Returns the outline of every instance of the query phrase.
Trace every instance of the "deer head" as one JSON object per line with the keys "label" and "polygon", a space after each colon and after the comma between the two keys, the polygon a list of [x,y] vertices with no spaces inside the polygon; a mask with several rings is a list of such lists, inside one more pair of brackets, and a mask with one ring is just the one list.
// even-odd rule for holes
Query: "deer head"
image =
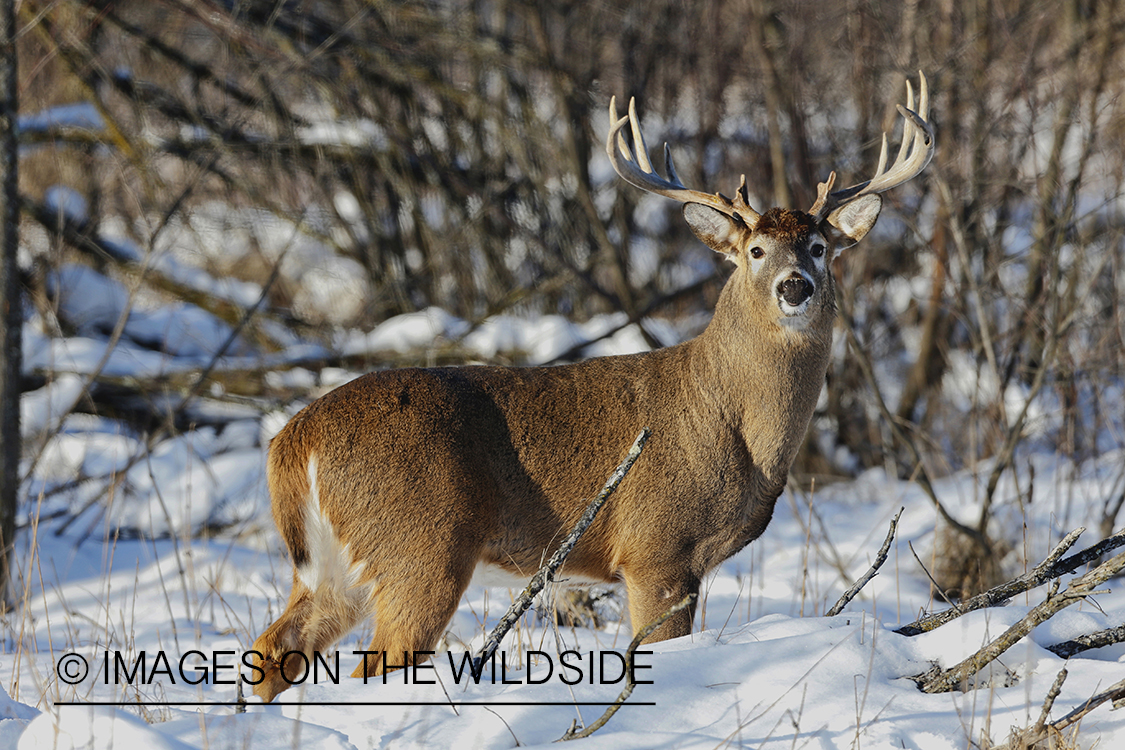
{"label": "deer head", "polygon": [[[836,254],[862,239],[875,224],[882,206],[880,193],[902,184],[920,173],[933,157],[934,139],[928,121],[928,90],[925,76],[920,74],[920,94],[916,113],[912,83],[907,80],[907,105],[897,107],[904,119],[903,137],[895,163],[887,169],[887,138],[884,132],[879,163],[871,180],[834,192],[835,171],[818,188],[818,197],[808,212],[772,208],[761,215],[750,206],[745,174],[733,199],[686,188],[676,173],[668,144],[664,149],[667,178],[660,177],[652,167],[636,113],[635,102],[631,98],[627,116],[619,118],[614,97],[610,103],[611,125],[605,147],[616,172],[631,185],[684,203],[683,214],[694,234],[709,247],[727,257],[742,269],[747,298],[757,302],[760,314],[787,329],[802,330],[823,311],[835,312],[830,265]],[[634,146],[628,146],[623,130],[629,124]]]}

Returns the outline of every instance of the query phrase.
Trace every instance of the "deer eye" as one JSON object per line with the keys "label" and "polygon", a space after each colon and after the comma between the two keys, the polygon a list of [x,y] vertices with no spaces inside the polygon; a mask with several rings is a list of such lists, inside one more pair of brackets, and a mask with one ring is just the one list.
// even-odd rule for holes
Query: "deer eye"
{"label": "deer eye", "polygon": [[822,257],[824,255],[825,249],[824,245],[820,243],[817,243],[812,246],[810,251],[813,257],[818,258]]}
{"label": "deer eye", "polygon": [[760,259],[765,256],[765,251],[761,247],[755,246],[750,249],[750,255],[755,259]]}

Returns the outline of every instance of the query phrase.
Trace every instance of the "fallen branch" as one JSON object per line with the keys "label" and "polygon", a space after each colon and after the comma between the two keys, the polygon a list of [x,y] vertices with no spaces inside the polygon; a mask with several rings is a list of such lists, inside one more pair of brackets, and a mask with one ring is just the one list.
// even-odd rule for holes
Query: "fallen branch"
{"label": "fallen branch", "polygon": [[998,637],[972,655],[953,667],[917,677],[921,690],[928,693],[941,693],[964,688],[976,674],[1010,648],[1037,626],[1064,608],[1098,592],[1096,588],[1125,567],[1125,551],[1072,581],[1063,593],[1049,595],[1047,599],[1035,607],[1023,618]]}
{"label": "fallen branch", "polygon": [[1081,566],[1098,558],[1105,553],[1125,544],[1125,531],[1121,531],[1083,551],[1064,559],[1059,559],[1077,540],[1086,528],[1080,527],[1067,535],[1045,559],[1042,563],[1024,575],[1007,582],[960,603],[959,607],[925,616],[894,631],[899,634],[912,636],[930,631],[966,613],[984,608],[1004,605],[1013,597],[1061,576],[1073,572]]}
{"label": "fallen branch", "polygon": [[1112,701],[1114,710],[1125,706],[1125,678],[1111,686],[1106,690],[1092,697],[1058,720],[1048,725],[1051,730],[1060,731],[1072,725],[1096,708],[1106,702]]}
{"label": "fallen branch", "polygon": [[1104,647],[1125,641],[1125,624],[1120,626],[1077,637],[1077,638],[1045,647],[1062,658],[1067,659],[1077,654],[1087,650]]}
{"label": "fallen branch", "polygon": [[852,587],[848,589],[832,608],[827,611],[825,616],[831,617],[839,614],[843,609],[862,589],[876,574],[887,558],[890,546],[893,540],[899,519],[905,508],[901,508],[891,522],[889,530],[882,546],[876,556],[875,560],[868,570]]}
{"label": "fallen branch", "polygon": [[554,575],[609,497],[617,488],[639,456],[650,434],[649,428],[645,427],[634,441],[625,458],[609,478],[597,496],[588,506],[572,530],[549,560],[534,575],[527,586],[490,633],[475,660],[476,664],[483,665],[491,658],[508,632],[531,605],[534,599],[549,582],[554,582]]}
{"label": "fallen branch", "polygon": [[570,728],[557,741],[565,741],[587,737],[602,727],[614,715],[630,696],[635,686],[634,655],[641,642],[667,621],[671,616],[694,603],[697,594],[690,594],[648,624],[635,635],[627,648],[626,655],[626,664],[627,684],[613,704],[593,723],[579,732],[574,732],[578,720],[573,720]]}

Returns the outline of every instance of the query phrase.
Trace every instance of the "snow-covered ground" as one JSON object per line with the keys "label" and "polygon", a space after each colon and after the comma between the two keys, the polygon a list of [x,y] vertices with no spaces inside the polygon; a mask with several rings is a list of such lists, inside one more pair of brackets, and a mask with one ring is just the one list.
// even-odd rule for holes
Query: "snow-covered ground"
{"label": "snow-covered ground", "polygon": [[[474,685],[452,668],[466,649],[475,650],[518,591],[471,586],[449,627],[448,654],[438,654],[431,670],[399,671],[372,685],[348,677],[370,635],[368,624],[342,640],[339,671],[320,669],[315,683],[293,688],[272,705],[233,709],[242,654],[285,605],[291,572],[268,512],[261,448],[287,415],[246,413],[221,429],[202,428],[144,450],[143,439],[110,420],[67,413],[106,351],[104,334],[125,307],[122,291],[90,270],[62,269],[55,283],[102,291],[82,301],[89,328],[68,339],[45,337],[34,319],[28,325],[29,368],[50,360],[63,375],[24,399],[25,436],[38,451],[18,543],[20,606],[6,616],[0,669],[0,748],[263,748],[502,747],[546,745],[571,726],[592,723],[621,690],[619,659],[630,637],[611,604],[601,629],[559,628],[542,611],[529,613],[503,646],[503,667]],[[928,581],[908,544],[924,562],[932,559],[935,512],[917,486],[872,470],[849,482],[784,495],[766,535],[718,568],[704,586],[693,635],[647,647],[630,702],[580,746],[621,748],[810,747],[963,748],[1033,723],[1063,661],[1044,646],[1125,622],[1125,592],[1112,580],[1107,593],[1063,611],[1003,656],[990,681],[967,693],[924,695],[910,678],[937,664],[949,667],[1019,619],[1045,595],[1038,589],[1004,607],[973,612],[931,633],[908,639],[892,630],[934,607]],[[1082,524],[1095,530],[1107,501],[1122,492],[1125,453],[1117,449],[1079,466],[1045,453],[1021,457],[1019,479],[1002,479],[996,533],[1014,547],[1005,564],[1013,575],[1040,560],[1067,531]],[[352,352],[424,347],[436,337],[457,338],[483,357],[515,347],[540,361],[622,325],[612,316],[578,327],[560,318],[498,319],[474,329],[436,309],[391,320],[370,334],[343,334],[338,347]],[[208,348],[185,343],[157,353],[140,345],[160,316],[135,314],[109,365],[138,375],[198,367]],[[1056,718],[1125,675],[1125,644],[1077,655],[1051,716]],[[905,508],[889,561],[861,595],[838,617],[821,616],[851,582],[867,569],[899,507]],[[977,514],[988,465],[937,482],[938,497],[965,520]],[[1117,747],[1125,741],[1125,715],[1106,704],[1081,722],[1081,746]],[[215,341],[225,336],[206,315],[177,317],[173,341]],[[624,328],[593,353],[606,354],[644,348],[636,329]],[[296,387],[318,379],[291,369],[273,376]],[[1034,503],[1025,501],[1034,471]],[[1078,547],[1098,541],[1091,530]],[[669,341],[689,333],[667,329]]]}

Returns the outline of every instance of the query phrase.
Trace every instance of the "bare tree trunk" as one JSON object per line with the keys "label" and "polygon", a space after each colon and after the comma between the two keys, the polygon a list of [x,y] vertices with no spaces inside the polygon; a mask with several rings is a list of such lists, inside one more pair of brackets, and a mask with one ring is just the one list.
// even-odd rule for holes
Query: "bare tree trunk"
{"label": "bare tree trunk", "polygon": [[19,214],[16,129],[17,125],[17,91],[14,0],[1,0],[0,5],[0,609],[4,609],[11,598],[10,562],[13,546],[19,477],[20,442],[21,314],[20,290],[17,259]]}

